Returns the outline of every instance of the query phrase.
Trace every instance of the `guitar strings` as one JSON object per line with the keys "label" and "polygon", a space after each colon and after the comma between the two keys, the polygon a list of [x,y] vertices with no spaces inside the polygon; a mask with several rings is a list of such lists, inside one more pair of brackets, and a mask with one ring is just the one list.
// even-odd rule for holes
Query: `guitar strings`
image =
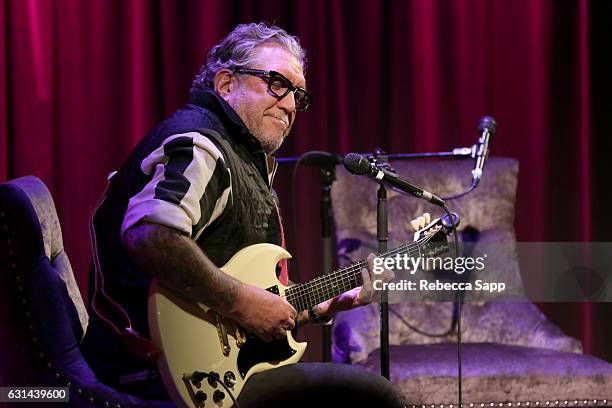
{"label": "guitar strings", "polygon": [[[361,269],[367,265],[367,261],[362,261],[339,270],[334,273],[320,276],[307,283],[299,285],[297,288],[290,288],[292,293],[286,294],[289,297],[297,298],[296,300],[310,302],[316,304],[317,302],[310,299],[309,293],[314,291],[315,296],[319,295],[318,291],[321,291],[321,298],[326,297],[320,301],[326,300],[327,291],[323,292],[321,289],[325,289],[325,285],[329,287],[331,293],[333,293],[333,288],[328,286],[332,280],[341,281],[335,283],[347,283],[348,278],[349,288],[351,284],[350,280],[354,280],[358,287],[359,281],[355,275],[357,271],[361,271]],[[415,254],[420,252],[418,244],[429,242],[434,235],[432,234],[422,238],[417,241],[400,246],[386,253],[382,254],[384,256],[393,255],[398,253],[407,252],[412,255],[410,251],[414,248],[418,249]]]}
{"label": "guitar strings", "polygon": [[[337,287],[343,287],[348,284],[347,290],[358,286],[362,284],[360,271],[367,266],[367,260],[363,260],[352,265],[340,269],[329,274],[319,276],[308,282],[288,288],[285,292],[285,296],[289,302],[301,310],[305,310],[315,304],[317,304],[331,297]],[[402,245],[385,253],[378,255],[386,257],[398,254],[407,253],[411,256],[420,254],[420,246],[430,241],[437,234],[431,234],[416,241]],[[356,283],[352,287],[352,281]]]}
{"label": "guitar strings", "polygon": [[[292,301],[298,305],[300,309],[305,309],[312,305],[317,304],[336,295],[363,284],[360,272],[367,264],[367,262],[361,262],[342,270],[330,276],[326,275],[305,284],[289,294],[289,301]],[[398,249],[398,253],[407,248],[404,247]]]}
{"label": "guitar strings", "polygon": [[[367,261],[362,261],[352,265],[341,269],[335,273],[321,276],[299,288],[295,293],[303,300],[310,301],[310,297],[306,292],[314,290],[314,294],[318,296],[321,291],[320,301],[327,299],[333,292],[333,288],[328,285],[335,279],[337,284],[344,284],[349,283],[349,290],[352,284],[351,280],[355,280],[355,286],[359,286],[361,276],[357,272],[367,265]],[[420,248],[418,244],[423,244],[431,240],[433,234],[422,238],[417,241],[400,246],[388,252],[383,254],[383,256],[393,255],[398,253],[407,252],[411,255],[420,253]],[[315,301],[311,301],[315,304],[319,302]],[[416,251],[410,252],[416,248]],[[322,289],[326,289],[324,292]]]}
{"label": "guitar strings", "polygon": [[[290,301],[295,300],[299,301],[300,308],[303,303],[307,307],[309,303],[316,304],[319,297],[323,301],[330,297],[334,292],[335,286],[332,280],[336,280],[335,284],[340,285],[349,284],[347,290],[360,284],[359,280],[360,276],[355,273],[367,265],[367,261],[362,261],[355,264],[339,270],[334,273],[320,276],[307,283],[303,284],[296,288],[289,288],[292,290],[287,295]],[[416,247],[418,253],[419,248],[418,244],[422,244],[430,241],[434,234],[422,238],[415,242],[406,244],[388,252],[382,255],[390,255],[403,252],[409,252]],[[309,291],[314,295],[315,300],[312,300]],[[351,287],[353,279],[356,285]]]}

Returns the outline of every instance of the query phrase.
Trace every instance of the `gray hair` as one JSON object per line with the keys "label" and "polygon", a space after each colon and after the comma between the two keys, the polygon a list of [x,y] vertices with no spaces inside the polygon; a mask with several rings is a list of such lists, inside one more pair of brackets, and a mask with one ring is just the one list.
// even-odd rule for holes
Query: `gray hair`
{"label": "gray hair", "polygon": [[301,46],[298,38],[289,34],[281,28],[261,22],[261,23],[240,24],[219,43],[210,49],[202,66],[192,82],[191,92],[207,87],[213,87],[214,77],[220,69],[231,69],[250,66],[255,61],[255,51],[258,46],[267,43],[276,43],[286,48],[298,61],[305,72],[306,58],[305,51]]}

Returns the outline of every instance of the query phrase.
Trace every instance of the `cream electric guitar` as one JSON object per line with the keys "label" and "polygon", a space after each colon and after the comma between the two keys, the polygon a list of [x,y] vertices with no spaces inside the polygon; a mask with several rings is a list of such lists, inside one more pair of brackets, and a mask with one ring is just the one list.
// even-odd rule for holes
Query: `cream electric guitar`
{"label": "cream electric guitar", "polygon": [[[265,342],[248,332],[235,322],[216,313],[204,305],[184,300],[154,280],[149,297],[149,319],[150,333],[154,342],[162,351],[158,365],[164,384],[177,406],[198,407],[229,407],[233,405],[232,397],[237,398],[249,377],[258,372],[297,362],[301,359],[308,343],[297,343],[289,331],[285,339]],[[245,283],[266,289],[285,298],[298,311],[302,311],[362,284],[361,269],[368,266],[366,260],[316,278],[308,282],[287,287],[277,280],[275,273],[277,262],[292,256],[282,248],[271,244],[256,244],[240,250],[221,269],[229,275]],[[423,256],[435,256],[448,251],[446,235],[450,227],[437,218],[415,234],[415,240],[379,256],[385,257],[407,254],[412,257]]]}

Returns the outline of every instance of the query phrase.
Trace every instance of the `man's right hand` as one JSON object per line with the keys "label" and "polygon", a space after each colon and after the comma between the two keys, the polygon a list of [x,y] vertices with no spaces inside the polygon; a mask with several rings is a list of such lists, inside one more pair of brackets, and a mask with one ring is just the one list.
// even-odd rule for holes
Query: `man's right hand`
{"label": "man's right hand", "polygon": [[286,299],[270,292],[252,285],[242,284],[239,291],[230,316],[239,322],[243,327],[252,332],[265,341],[269,341],[286,337],[286,331],[291,331],[294,327],[297,314],[293,306],[288,303]]}

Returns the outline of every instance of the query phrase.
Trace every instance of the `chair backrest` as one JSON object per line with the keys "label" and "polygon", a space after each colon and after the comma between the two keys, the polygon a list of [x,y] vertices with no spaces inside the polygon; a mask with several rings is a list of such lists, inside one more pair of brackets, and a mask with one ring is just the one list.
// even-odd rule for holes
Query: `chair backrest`
{"label": "chair backrest", "polygon": [[23,305],[21,313],[17,310],[16,316],[26,313],[27,321],[25,327],[44,347],[48,356],[52,358],[76,347],[84,334],[87,326],[88,316],[70,265],[64,251],[60,227],[55,207],[49,191],[40,180],[34,177],[24,177],[0,185],[2,236],[4,243],[1,250],[2,266],[7,272],[3,274],[3,278],[9,281],[7,286],[3,286],[5,290],[15,289],[10,294],[16,296],[15,300]]}
{"label": "chair backrest", "polygon": [[87,328],[88,315],[63,246],[60,225],[51,195],[43,183],[37,177],[27,176],[0,184],[0,272],[2,299],[8,301],[0,306],[0,314],[5,325],[2,331],[2,346],[11,353],[2,361],[0,379],[3,385],[15,385],[19,384],[65,386],[69,387],[71,405],[126,406],[145,406],[164,407],[173,405],[166,402],[144,401],[116,391],[99,382],[80,352],[79,344]]}
{"label": "chair backrest", "polygon": [[[514,243],[515,202],[518,176],[518,163],[515,159],[493,157],[488,160],[480,185],[468,195],[448,202],[450,209],[461,216],[460,231],[467,240],[477,241],[473,248],[475,257],[479,250],[479,243],[504,242]],[[582,351],[579,342],[562,334],[559,329],[548,322],[535,305],[528,302],[512,303],[478,302],[465,304],[462,315],[462,333],[465,342],[489,342],[543,347],[575,352]],[[377,250],[376,225],[377,184],[366,178],[354,176],[340,169],[332,189],[332,197],[341,262],[356,261]],[[439,336],[449,330],[452,320],[453,306],[450,302],[393,303],[390,307],[390,344],[422,344],[454,341],[454,332]],[[335,361],[354,362],[362,360],[379,345],[379,318],[378,305],[374,304],[342,313],[335,319],[333,334],[333,356]],[[408,180],[443,197],[461,193],[471,184],[472,161],[420,161],[416,162],[391,162],[397,173]],[[388,190],[389,249],[412,239],[413,233],[410,221],[428,211],[435,217],[442,215],[443,211],[419,199]],[[517,258],[504,253],[504,261],[497,264],[488,263],[489,270],[504,276],[504,281],[511,282],[514,290],[523,290]],[[344,248],[356,246],[360,244],[360,249],[347,254]]]}

